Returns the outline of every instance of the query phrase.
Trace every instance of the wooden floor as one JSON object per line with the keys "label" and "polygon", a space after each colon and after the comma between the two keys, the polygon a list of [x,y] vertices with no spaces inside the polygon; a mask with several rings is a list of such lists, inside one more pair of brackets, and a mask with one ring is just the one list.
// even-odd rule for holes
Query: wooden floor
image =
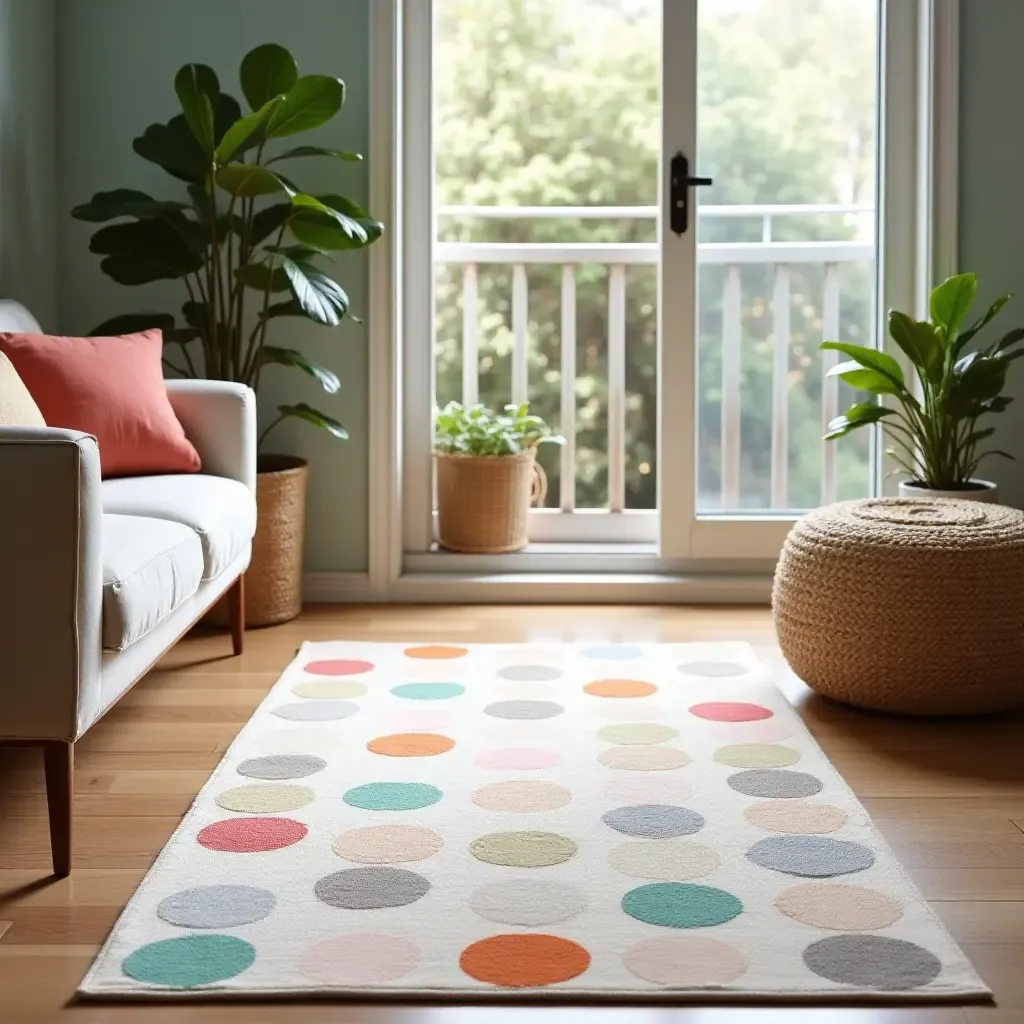
{"label": "wooden floor", "polygon": [[[911,721],[856,712],[815,697],[784,671],[765,609],[604,607],[557,608],[319,607],[289,625],[247,634],[246,654],[232,659],[228,636],[189,637],[84,737],[77,747],[75,816],[77,843],[73,875],[58,882],[50,878],[41,757],[35,750],[0,749],[0,1023],[5,1024],[184,1021],[188,1024],[343,1022],[347,1024],[711,1024],[1024,1024],[1024,713],[960,722]],[[748,639],[777,667],[779,680],[828,755],[862,800],[924,893],[996,994],[998,1006],[905,1009],[823,1009],[432,1007],[333,1004],[73,1005],[72,993],[118,914],[228,745],[304,639],[499,641],[567,639],[688,640]]]}

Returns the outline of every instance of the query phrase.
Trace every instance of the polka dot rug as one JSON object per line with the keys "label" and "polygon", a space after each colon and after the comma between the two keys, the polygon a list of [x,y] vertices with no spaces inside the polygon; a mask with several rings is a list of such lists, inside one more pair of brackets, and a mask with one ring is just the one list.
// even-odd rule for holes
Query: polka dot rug
{"label": "polka dot rug", "polygon": [[338,643],[306,644],[236,739],[125,910],[79,989],[84,996],[170,999],[273,995],[457,998],[610,999],[641,1001],[930,1001],[981,998],[989,992],[900,868],[862,808],[745,644],[451,645]]}

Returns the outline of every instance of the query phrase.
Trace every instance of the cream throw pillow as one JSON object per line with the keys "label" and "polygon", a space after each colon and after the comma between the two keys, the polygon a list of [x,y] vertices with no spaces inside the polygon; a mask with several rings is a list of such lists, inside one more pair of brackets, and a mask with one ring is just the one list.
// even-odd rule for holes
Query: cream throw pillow
{"label": "cream throw pillow", "polygon": [[46,426],[42,413],[6,355],[0,352],[0,426],[41,427]]}

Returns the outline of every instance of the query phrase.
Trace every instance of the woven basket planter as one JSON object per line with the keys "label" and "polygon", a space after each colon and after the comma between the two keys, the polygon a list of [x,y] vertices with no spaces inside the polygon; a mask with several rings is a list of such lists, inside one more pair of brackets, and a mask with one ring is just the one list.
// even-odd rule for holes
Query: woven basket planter
{"label": "woven basket planter", "polygon": [[968,501],[883,498],[841,503],[816,510],[798,522],[789,534],[777,567],[773,593],[775,625],[780,646],[793,671],[813,689],[834,699],[862,707],[910,714],[943,715],[991,712],[1024,703],[1024,513],[1011,508]]}
{"label": "woven basket planter", "polygon": [[435,453],[438,515],[438,538],[441,546],[451,551],[480,554],[506,553],[520,550],[528,545],[528,513],[532,501],[543,502],[546,489],[546,481],[532,448],[515,455],[501,456],[477,456]]}

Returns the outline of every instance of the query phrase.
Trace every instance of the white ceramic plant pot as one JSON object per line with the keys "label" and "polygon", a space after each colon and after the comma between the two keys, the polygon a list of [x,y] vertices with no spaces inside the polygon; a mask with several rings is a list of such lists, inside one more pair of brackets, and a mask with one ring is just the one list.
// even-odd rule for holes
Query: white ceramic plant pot
{"label": "white ceramic plant pot", "polygon": [[927,498],[943,498],[963,500],[971,500],[986,503],[998,503],[997,485],[989,481],[973,479],[970,482],[974,487],[957,490],[938,490],[929,488],[907,481],[899,481],[899,497]]}

